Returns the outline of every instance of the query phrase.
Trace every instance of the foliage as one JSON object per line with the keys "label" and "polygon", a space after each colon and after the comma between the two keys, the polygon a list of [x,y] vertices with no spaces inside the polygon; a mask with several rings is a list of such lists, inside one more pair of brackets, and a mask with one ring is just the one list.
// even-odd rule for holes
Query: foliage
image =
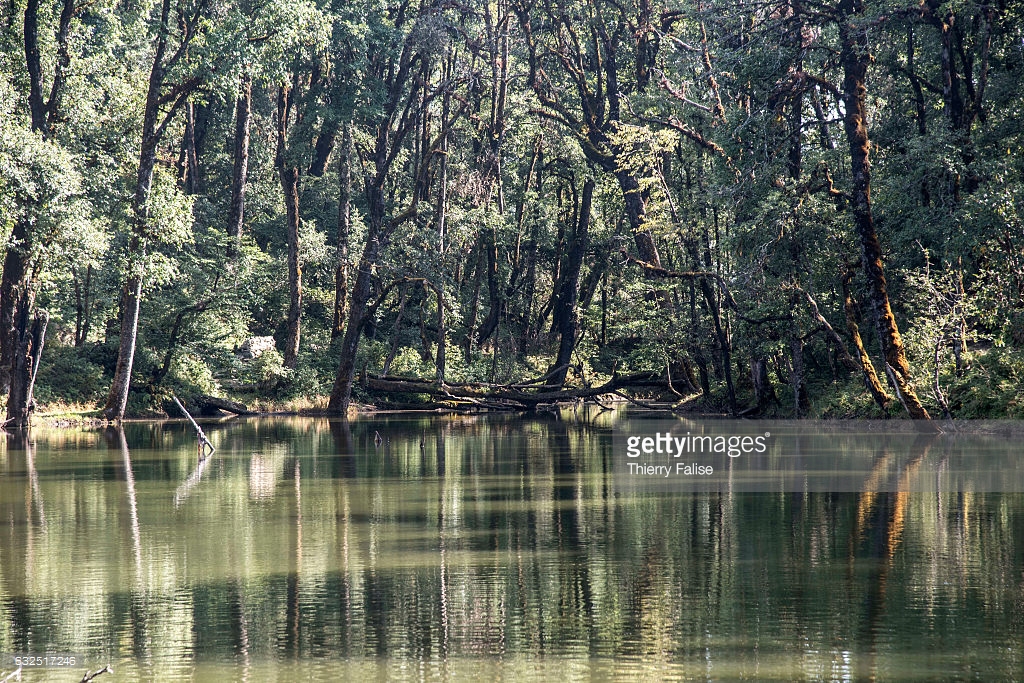
{"label": "foliage", "polygon": [[[169,392],[214,393],[257,387],[257,399],[317,401],[334,386],[359,269],[370,275],[354,363],[357,372],[389,372],[435,379],[440,337],[447,381],[524,382],[549,373],[567,326],[557,303],[568,295],[573,343],[568,381],[572,386],[634,371],[669,371],[676,389],[716,411],[832,416],[883,415],[865,388],[850,321],[885,383],[885,369],[857,224],[851,147],[843,124],[844,42],[853,28],[866,25],[872,60],[866,76],[872,221],[882,248],[888,298],[906,346],[914,386],[931,412],[966,417],[1021,415],[1020,350],[1024,345],[1024,95],[1021,9],[1013,4],[927,3],[907,9],[888,2],[742,5],[721,1],[635,4],[595,0],[415,5],[401,2],[172,2],[160,116],[162,128],[144,226],[133,224],[147,90],[163,3],[116,5],[103,1],[78,5],[62,44],[55,5],[38,9],[43,99],[60,94],[47,129],[33,131],[22,21],[7,21],[0,35],[0,227],[8,254],[28,244],[30,267],[23,283],[50,314],[50,333],[36,391],[39,401],[98,402],[114,370],[126,273],[145,272],[131,405],[153,411]],[[251,114],[242,234],[237,244],[224,228],[233,203],[241,94],[251,81]],[[281,164],[299,169],[297,263],[290,266]],[[292,324],[302,325],[295,368],[277,350],[243,361],[235,353],[247,338],[272,336],[283,350]],[[591,221],[580,230],[581,194],[587,177],[595,180]],[[570,293],[563,290],[572,253],[582,253],[579,281]],[[301,322],[289,321],[290,278],[302,291]],[[347,287],[341,328],[334,327],[337,287]],[[283,138],[279,138],[279,97],[289,92]],[[12,243],[15,224],[29,231],[23,245]],[[9,16],[25,16],[25,0],[13,0]],[[350,158],[342,147],[346,130],[354,140]],[[339,210],[350,199],[347,227]]]}

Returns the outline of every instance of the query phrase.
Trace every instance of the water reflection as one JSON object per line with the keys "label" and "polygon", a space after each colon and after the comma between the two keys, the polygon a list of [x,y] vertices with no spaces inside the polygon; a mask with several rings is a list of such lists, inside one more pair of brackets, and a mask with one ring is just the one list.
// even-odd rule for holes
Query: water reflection
{"label": "water reflection", "polygon": [[[885,493],[884,477],[913,475],[913,464],[929,459],[929,438],[922,436],[904,469],[893,475],[885,451],[860,494],[628,494],[614,484],[607,416],[574,420],[551,416],[526,420],[506,417],[390,417],[346,423],[310,419],[246,420],[208,427],[217,454],[199,462],[192,433],[182,424],[128,424],[123,432],[37,432],[29,439],[8,439],[0,461],[0,652],[56,650],[87,653],[94,669],[110,661],[123,680],[332,679],[342,676],[565,678],[913,678],[963,673],[989,679],[1017,676],[1024,663],[1024,496],[1017,494]],[[37,680],[68,680],[52,670]]]}

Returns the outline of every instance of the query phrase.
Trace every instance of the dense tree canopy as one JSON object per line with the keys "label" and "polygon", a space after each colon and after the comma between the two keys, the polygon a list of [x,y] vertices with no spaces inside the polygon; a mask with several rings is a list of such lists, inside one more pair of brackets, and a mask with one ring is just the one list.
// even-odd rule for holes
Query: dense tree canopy
{"label": "dense tree canopy", "polygon": [[904,414],[914,418],[1024,415],[1024,149],[1024,6],[1008,2],[742,0],[470,0],[463,2],[144,0],[140,2],[10,0],[0,11],[0,228],[5,236],[0,302],[0,383],[11,424],[26,424],[35,401],[99,408],[108,419],[160,410],[170,395],[225,395],[266,404],[304,399],[344,414],[353,399],[407,404],[440,399],[455,405],[522,405],[632,388],[631,400],[657,400],[734,414],[827,415]]}

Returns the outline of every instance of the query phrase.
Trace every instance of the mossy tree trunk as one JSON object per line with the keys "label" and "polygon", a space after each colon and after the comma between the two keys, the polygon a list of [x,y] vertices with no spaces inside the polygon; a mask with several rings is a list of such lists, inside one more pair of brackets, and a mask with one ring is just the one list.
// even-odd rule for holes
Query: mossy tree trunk
{"label": "mossy tree trunk", "polygon": [[863,267],[868,283],[871,308],[886,365],[886,373],[909,416],[915,419],[930,419],[928,412],[921,403],[912,384],[911,372],[904,344],[890,303],[880,244],[871,207],[871,173],[869,157],[870,147],[867,122],[866,87],[868,67],[872,60],[862,0],[844,0],[840,7],[839,31],[842,44],[840,58],[843,70],[842,96],[845,105],[844,126],[850,152],[853,183],[852,193],[852,210],[855,228],[860,241]]}

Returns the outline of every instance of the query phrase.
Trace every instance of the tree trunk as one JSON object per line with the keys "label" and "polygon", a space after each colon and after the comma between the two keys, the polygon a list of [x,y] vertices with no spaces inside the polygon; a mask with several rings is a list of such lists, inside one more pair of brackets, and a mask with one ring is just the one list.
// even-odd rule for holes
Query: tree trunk
{"label": "tree trunk", "polygon": [[858,353],[859,363],[864,375],[865,383],[875,401],[883,410],[887,410],[892,398],[887,393],[882,385],[869,355],[864,345],[856,319],[855,305],[849,287],[854,272],[850,269],[842,279],[842,286],[847,327]]}
{"label": "tree trunk", "polygon": [[489,300],[489,312],[479,330],[477,340],[478,344],[482,345],[497,329],[504,302],[498,278],[496,232],[494,228],[487,228],[484,237],[481,242],[486,258],[487,272],[487,281]]}
{"label": "tree trunk", "polygon": [[874,225],[871,204],[870,166],[869,157],[870,145],[867,126],[866,89],[867,68],[872,58],[866,28],[852,24],[862,19],[863,5],[861,0],[844,0],[841,6],[844,15],[839,25],[842,44],[841,59],[844,74],[843,97],[845,105],[844,126],[850,150],[853,182],[852,209],[855,227],[861,243],[863,268],[869,284],[872,312],[886,362],[887,374],[908,414],[912,419],[931,419],[917,396],[911,381],[911,373],[902,338],[890,305],[882,258],[882,251]]}
{"label": "tree trunk", "polygon": [[[449,148],[448,133],[444,132],[441,139],[439,166],[439,186],[437,191],[436,224],[438,235],[439,254],[444,255],[446,250],[448,187],[448,152]],[[442,122],[448,121],[449,113],[449,95],[446,91],[443,104]]]}
{"label": "tree trunk", "polygon": [[316,140],[313,151],[313,158],[308,169],[309,175],[316,177],[322,177],[330,160],[330,156],[334,148],[338,126],[336,121],[328,121],[324,126]]}
{"label": "tree trunk", "polygon": [[565,266],[562,270],[563,281],[553,313],[555,326],[560,336],[559,349],[553,368],[549,372],[548,385],[560,388],[564,385],[573,350],[577,340],[579,323],[576,309],[579,292],[580,275],[588,240],[588,232],[595,181],[588,177],[584,185],[578,217],[578,223],[570,245],[566,253]]}
{"label": "tree trunk", "polygon": [[65,88],[64,84],[67,69],[70,63],[70,54],[68,46],[71,20],[84,7],[76,4],[75,0],[64,0],[56,34],[56,48],[57,58],[54,65],[54,74],[47,106],[47,133],[51,134],[59,117]]}
{"label": "tree trunk", "polygon": [[26,294],[19,303],[19,332],[18,349],[13,370],[11,387],[7,407],[7,420],[5,424],[18,429],[24,429],[30,425],[31,413],[34,409],[33,398],[34,385],[43,348],[48,320],[48,314],[44,311],[36,312],[29,326],[30,312],[34,307],[34,296]]}
{"label": "tree trunk", "polygon": [[473,287],[472,293],[470,298],[469,311],[467,316],[466,335],[464,342],[464,357],[467,364],[471,361],[474,346],[473,341],[473,336],[478,315],[479,297],[485,256],[482,244],[478,244],[476,263],[474,268]]}
{"label": "tree trunk", "polygon": [[347,417],[354,377],[357,350],[370,295],[372,271],[384,245],[384,217],[385,205],[383,188],[376,182],[367,187],[368,210],[369,208],[366,242],[357,269],[356,279],[351,296],[348,318],[341,344],[339,367],[329,401],[328,410]]}
{"label": "tree trunk", "polygon": [[586,278],[582,280],[578,299],[580,311],[585,312],[590,306],[599,286],[606,278],[609,265],[609,259],[613,243],[612,239],[596,246],[589,262],[589,271]]}
{"label": "tree trunk", "polygon": [[640,259],[657,267],[661,267],[660,257],[653,237],[647,225],[646,214],[647,190],[642,190],[636,177],[627,171],[619,171],[615,174],[623,194],[626,212]]}
{"label": "tree trunk", "polygon": [[[123,287],[120,333],[118,355],[111,387],[102,414],[105,419],[116,420],[123,418],[127,402],[136,343],[141,299],[142,279],[141,275],[132,275]],[[137,241],[134,237],[132,252],[138,255],[140,259],[144,257],[144,247],[139,247]]]}
{"label": "tree trunk", "polygon": [[[156,155],[157,138],[155,134],[157,110],[156,97],[159,91],[159,84],[154,84],[151,76],[152,111],[148,105],[144,122],[143,142],[136,183],[134,232],[129,245],[129,275],[122,292],[121,322],[118,356],[109,394],[102,413],[105,419],[116,420],[123,418],[127,402],[137,337],[146,250],[146,236],[149,213],[148,200],[153,180]],[[159,72],[154,67],[154,75]],[[162,79],[162,68],[159,73]]]}
{"label": "tree trunk", "polygon": [[[551,281],[552,285],[550,294],[547,301],[541,308],[538,314],[537,325],[537,331],[539,335],[545,326],[545,321],[550,314],[557,300],[562,281],[561,269],[564,261],[565,237],[566,227],[570,222],[574,223],[576,219],[575,211],[578,204],[578,199],[575,187],[571,187],[572,208],[564,211],[564,214],[558,217],[555,244],[555,249],[552,261]],[[564,188],[558,188],[558,208],[562,208]]]}
{"label": "tree trunk", "polygon": [[[398,215],[386,217],[385,187],[393,164],[406,135],[412,130],[421,108],[415,86],[407,87],[415,75],[409,60],[410,50],[408,44],[397,63],[383,56],[371,47],[368,64],[387,88],[387,94],[376,125],[376,139],[372,156],[374,175],[366,181],[365,192],[367,211],[365,244],[358,264],[355,283],[350,295],[348,317],[341,343],[339,365],[327,410],[347,417],[355,371],[356,357],[361,333],[367,318],[367,305],[369,300],[373,270],[393,230],[403,222],[415,217],[419,198],[414,192],[408,207]],[[415,178],[425,171],[424,161],[414,170]]]}
{"label": "tree trunk", "polygon": [[[27,218],[15,221],[5,254],[0,285],[0,394],[7,393],[13,380],[12,371],[18,362],[19,339],[27,332],[18,328],[16,309],[21,301],[35,302],[35,283],[29,281],[29,260],[32,252],[34,239],[32,222]],[[29,0],[26,5],[23,27],[23,46],[29,80],[29,105],[32,130],[45,138],[49,137],[55,124],[64,88],[64,76],[69,59],[67,45],[71,20],[76,12],[74,0],[64,0],[56,35],[57,58],[54,67],[54,75],[48,102],[44,101],[41,57],[38,41],[38,0]],[[25,383],[27,378],[19,378],[18,382]]]}
{"label": "tree trunk", "polygon": [[426,283],[423,283],[422,290],[419,306],[419,328],[421,345],[420,356],[423,363],[433,361],[434,357],[434,352],[432,346],[433,342],[428,333],[426,317],[429,294]]}
{"label": "tree trunk", "polygon": [[726,381],[727,394],[731,413],[735,414],[737,407],[735,387],[732,375],[731,358],[731,340],[721,314],[721,307],[715,294],[706,278],[701,278],[699,285],[713,322],[716,336],[720,347],[724,377]]}
{"label": "tree trunk", "polygon": [[[721,353],[722,372],[726,383],[730,412],[735,413],[737,409],[736,395],[731,365],[731,342],[718,298],[707,277],[699,279],[698,286],[701,292],[707,311],[711,318]],[[703,262],[696,238],[681,235],[686,250],[696,268],[712,270],[710,253],[708,256],[708,264]],[[699,367],[704,373],[707,364],[702,354],[694,355]],[[694,294],[691,290],[691,318],[696,325]],[[702,373],[702,388],[708,396],[709,386],[704,386]],[[698,349],[700,344],[694,344]]]}
{"label": "tree trunk", "polygon": [[[803,91],[799,91],[793,95],[790,109],[789,124],[790,128],[789,139],[789,148],[787,160],[787,167],[790,177],[796,181],[800,180],[802,169],[802,143],[803,139],[802,126]],[[796,67],[802,69],[802,64]]]}
{"label": "tree trunk", "polygon": [[794,403],[794,417],[799,418],[806,416],[810,406],[806,388],[803,358],[803,351],[804,343],[796,329],[793,329],[790,334],[789,343],[792,361],[791,373],[790,377]]}
{"label": "tree trunk", "polygon": [[351,216],[352,164],[353,152],[352,123],[347,123],[344,128],[342,146],[339,161],[339,194],[337,240],[337,256],[335,272],[335,297],[332,327],[332,340],[342,337],[347,306],[349,259],[349,241],[351,226]]}
{"label": "tree trunk", "polygon": [[198,156],[196,138],[196,123],[195,106],[192,101],[185,104],[185,127],[183,145],[183,163],[181,171],[181,178],[185,193],[190,195],[200,193],[200,186],[198,164]]}
{"label": "tree trunk", "polygon": [[16,360],[18,344],[17,319],[17,305],[28,289],[27,276],[28,244],[31,228],[29,221],[25,219],[15,222],[5,255],[2,277],[0,281],[0,393],[7,393],[11,386],[12,370]]}
{"label": "tree trunk", "polygon": [[444,385],[445,381],[446,365],[446,341],[447,341],[443,291],[439,287],[434,287],[437,301],[437,317],[438,335],[437,340],[438,346],[435,359],[436,374],[436,378],[439,385]]}
{"label": "tree trunk", "polygon": [[91,325],[91,287],[92,265],[87,265],[84,282],[79,282],[77,269],[73,270],[74,285],[76,306],[76,320],[74,342],[76,348],[82,347],[87,340]]}
{"label": "tree trunk", "polygon": [[242,78],[236,101],[234,151],[230,209],[227,228],[229,239],[227,250],[228,257],[234,257],[240,249],[244,216],[244,202],[247,180],[250,137],[251,101],[252,78],[247,72]]}
{"label": "tree trunk", "polygon": [[382,374],[387,377],[390,373],[390,367],[396,355],[400,341],[401,335],[401,325],[408,296],[408,290],[403,286],[401,289],[401,293],[399,306],[392,332],[392,343],[388,355],[385,360],[382,369]]}
{"label": "tree trunk", "polygon": [[32,129],[45,134],[46,128],[46,107],[42,92],[42,75],[41,60],[38,42],[38,18],[39,0],[28,0],[24,17],[24,48],[30,88],[29,97],[29,105]]}
{"label": "tree trunk", "polygon": [[771,402],[779,403],[770,379],[768,372],[767,360],[759,356],[755,356],[751,359],[750,366],[751,380],[753,384],[756,403],[756,411],[759,414],[766,410]]}
{"label": "tree trunk", "polygon": [[[139,161],[133,206],[134,218],[133,232],[128,251],[128,276],[124,289],[121,316],[119,352],[111,387],[102,415],[107,420],[119,420],[123,418],[127,401],[137,335],[142,286],[145,266],[146,242],[152,228],[148,225],[150,213],[148,204],[154,176],[157,147],[166,128],[180,106],[201,82],[195,78],[185,87],[179,83],[174,97],[166,97],[171,106],[161,119],[160,109],[165,97],[162,92],[168,65],[164,63],[169,32],[170,0],[163,0],[157,44],[149,79],[143,121]],[[174,62],[183,54],[187,43],[194,34],[188,30],[185,41],[169,62]]]}
{"label": "tree trunk", "polygon": [[278,115],[277,142],[275,159],[286,207],[288,259],[289,308],[287,318],[287,335],[284,352],[284,366],[293,370],[296,366],[300,339],[302,296],[302,272],[299,257],[299,168],[288,158],[287,137],[290,110],[292,105],[292,91],[286,86],[280,86],[278,92]]}
{"label": "tree trunk", "polygon": [[919,135],[923,136],[927,135],[927,117],[925,100],[920,78],[917,75],[915,69],[915,55],[914,28],[913,24],[908,24],[907,29],[907,44],[906,49],[907,69],[914,94],[914,99],[917,125]]}

